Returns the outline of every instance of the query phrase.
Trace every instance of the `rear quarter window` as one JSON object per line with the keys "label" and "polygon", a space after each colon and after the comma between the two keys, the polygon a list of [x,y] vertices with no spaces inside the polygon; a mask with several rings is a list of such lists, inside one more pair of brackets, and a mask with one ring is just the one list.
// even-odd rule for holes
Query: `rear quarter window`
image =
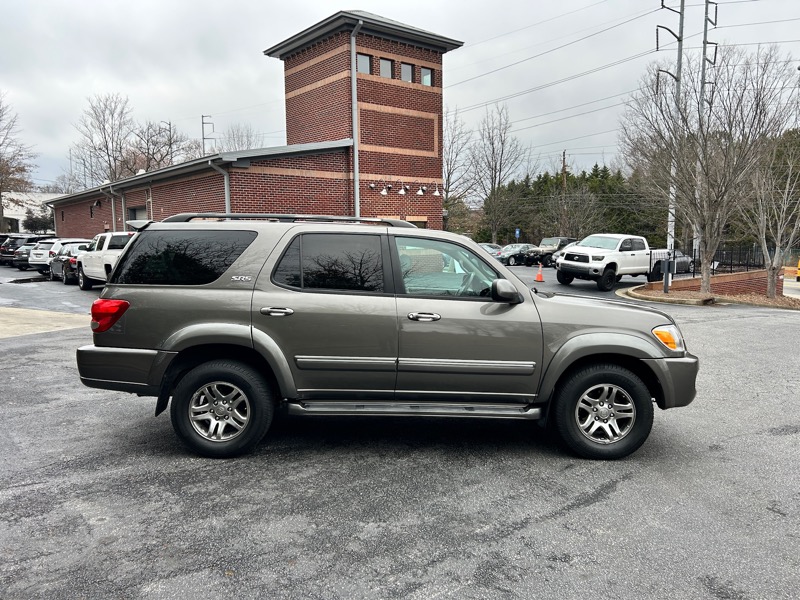
{"label": "rear quarter window", "polygon": [[257,236],[255,231],[211,231],[187,230],[183,231],[143,231],[136,237],[131,246],[118,263],[111,282],[121,284],[183,285],[204,285],[217,280],[238,258]]}

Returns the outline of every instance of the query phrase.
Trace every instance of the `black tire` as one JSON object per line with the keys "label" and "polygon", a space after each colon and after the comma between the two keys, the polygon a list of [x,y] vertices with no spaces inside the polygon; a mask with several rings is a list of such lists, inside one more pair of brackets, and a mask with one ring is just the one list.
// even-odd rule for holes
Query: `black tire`
{"label": "black tire", "polygon": [[571,284],[575,277],[566,274],[559,270],[558,269],[556,276],[557,280],[560,284],[567,285]]}
{"label": "black tire", "polygon": [[550,267],[552,263],[552,259],[551,255],[546,255],[539,260],[544,268],[548,268]]}
{"label": "black tire", "polygon": [[79,289],[84,290],[91,290],[93,286],[93,280],[85,276],[83,271],[82,266],[79,265],[77,271]]}
{"label": "black tire", "polygon": [[50,281],[54,281],[57,279],[52,269],[52,267],[49,271],[48,277]]}
{"label": "black tire", "polygon": [[568,377],[556,390],[553,401],[552,423],[562,442],[568,449],[585,458],[610,460],[622,458],[636,451],[646,440],[652,428],[654,409],[650,392],[640,378],[628,369],[613,364],[598,364],[584,367]]}
{"label": "black tire", "polygon": [[[275,405],[274,395],[267,381],[256,369],[238,361],[221,359],[201,364],[187,373],[176,387],[172,398],[170,410],[172,426],[179,437],[192,451],[203,456],[215,458],[230,458],[252,451],[265,435],[271,424]],[[219,405],[210,403],[209,397],[219,397]],[[232,401],[233,407],[227,404]]]}
{"label": "black tire", "polygon": [[26,266],[18,265],[17,267],[19,271],[24,271],[28,270],[28,267]]}
{"label": "black tire", "polygon": [[62,283],[65,285],[69,285],[71,282],[71,278],[70,278],[66,269],[62,269]]}
{"label": "black tire", "polygon": [[510,256],[507,262],[508,266],[514,266],[516,263],[516,259],[512,256]]}
{"label": "black tire", "polygon": [[616,281],[616,274],[614,270],[608,267],[603,273],[596,283],[599,290],[602,291],[607,292],[612,290]]}
{"label": "black tire", "polygon": [[623,276],[621,275],[617,275],[615,279],[615,280],[618,284],[621,280]]}

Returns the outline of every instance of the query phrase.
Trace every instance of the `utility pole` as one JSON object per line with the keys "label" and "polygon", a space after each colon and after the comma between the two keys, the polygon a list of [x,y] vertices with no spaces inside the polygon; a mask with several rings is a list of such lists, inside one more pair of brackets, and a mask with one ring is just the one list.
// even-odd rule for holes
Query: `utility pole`
{"label": "utility pole", "polygon": [[[679,122],[682,75],[682,70],[685,6],[685,0],[680,0],[680,9],[676,10],[665,5],[665,0],[661,0],[661,7],[679,14],[679,28],[677,34],[667,27],[660,25],[656,27],[656,49],[659,50],[659,40],[658,33],[659,29],[666,29],[678,42],[676,74],[667,71],[659,70],[673,77],[675,83],[675,99],[673,117],[673,122]],[[675,140],[673,135],[672,146],[672,153],[669,196],[667,242],[667,247],[670,252],[670,259],[674,247],[676,198],[677,192],[675,182],[677,167],[676,147]],[[664,273],[667,278],[668,274]]]}
{"label": "utility pole", "polygon": [[559,236],[567,236],[566,227],[566,206],[567,182],[566,149],[562,153],[562,198],[559,222]]}
{"label": "utility pole", "polygon": [[[698,157],[704,154],[706,134],[704,130],[704,115],[706,102],[711,106],[711,102],[705,99],[705,92],[707,69],[707,65],[715,66],[717,54],[717,43],[708,41],[708,23],[716,27],[718,14],[718,4],[711,0],[705,0],[705,8],[702,51],[700,88],[700,101],[698,109],[698,135],[699,141],[704,147],[698,149]],[[698,158],[696,169],[695,202],[699,205],[702,191],[702,167],[700,159]],[[696,265],[701,242],[701,235],[698,225],[693,223],[693,258]],[[709,43],[714,46],[714,58],[709,60],[707,51]],[[709,16],[709,10],[712,3],[714,7],[714,14],[713,21]]]}
{"label": "utility pole", "polygon": [[201,130],[203,154],[206,155],[206,140],[213,140],[213,138],[206,136],[206,126],[209,125],[211,126],[211,133],[214,133],[214,123],[205,120],[213,117],[210,115],[201,115]]}

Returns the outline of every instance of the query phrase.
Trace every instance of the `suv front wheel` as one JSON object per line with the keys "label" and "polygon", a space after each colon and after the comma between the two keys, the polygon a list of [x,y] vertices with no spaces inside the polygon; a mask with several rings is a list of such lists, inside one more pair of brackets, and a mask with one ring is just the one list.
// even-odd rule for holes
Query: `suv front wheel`
{"label": "suv front wheel", "polygon": [[628,369],[612,364],[597,364],[580,369],[569,377],[557,390],[554,399],[554,425],[563,443],[576,454],[591,459],[618,459],[631,454],[643,444],[651,431],[654,415],[653,403],[648,389],[639,377]]}
{"label": "suv front wheel", "polygon": [[177,434],[192,450],[201,455],[214,458],[229,458],[252,451],[270,428],[274,411],[274,396],[267,381],[257,370],[241,362],[229,360],[214,360],[197,366],[184,376],[174,391],[170,411],[173,428]]}

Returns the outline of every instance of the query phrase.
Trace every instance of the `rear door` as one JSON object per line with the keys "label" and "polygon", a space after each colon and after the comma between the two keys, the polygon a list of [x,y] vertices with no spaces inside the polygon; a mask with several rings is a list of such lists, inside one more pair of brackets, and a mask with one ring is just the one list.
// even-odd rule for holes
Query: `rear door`
{"label": "rear door", "polygon": [[356,400],[360,399],[389,400],[393,398],[396,375],[397,347],[397,311],[388,256],[388,241],[378,228],[358,228],[352,232],[307,232],[294,235],[280,255],[269,260],[257,280],[253,297],[252,314],[253,327],[275,342],[288,361],[300,399]]}
{"label": "rear door", "polygon": [[492,280],[503,277],[491,264],[469,248],[448,240],[408,237],[398,234],[390,236],[394,261],[400,267],[396,282],[399,331],[399,353],[396,397],[398,401],[507,402],[529,403],[534,399],[538,385],[538,371],[542,358],[542,333],[539,315],[531,298],[527,294],[522,304],[513,305],[491,301],[490,293]]}

